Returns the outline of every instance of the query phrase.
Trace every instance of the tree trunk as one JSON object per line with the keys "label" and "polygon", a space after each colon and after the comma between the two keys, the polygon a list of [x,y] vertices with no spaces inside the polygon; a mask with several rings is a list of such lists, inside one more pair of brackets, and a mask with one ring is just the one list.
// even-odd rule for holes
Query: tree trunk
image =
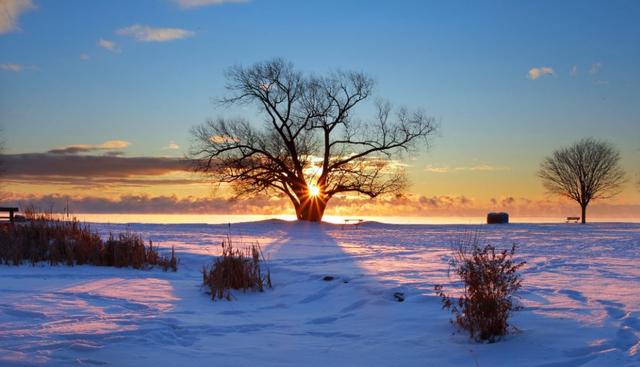
{"label": "tree trunk", "polygon": [[321,204],[317,206],[305,206],[300,208],[300,210],[296,213],[298,220],[301,220],[313,222],[321,222],[326,206],[326,204]]}
{"label": "tree trunk", "polygon": [[581,205],[582,213],[581,219],[581,223],[584,224],[586,223],[586,211],[587,205]]}
{"label": "tree trunk", "polygon": [[311,197],[305,194],[300,200],[301,204],[298,206],[296,206],[296,211],[297,219],[300,220],[315,222],[321,222],[327,204],[326,200],[322,199],[323,195],[315,197]]}

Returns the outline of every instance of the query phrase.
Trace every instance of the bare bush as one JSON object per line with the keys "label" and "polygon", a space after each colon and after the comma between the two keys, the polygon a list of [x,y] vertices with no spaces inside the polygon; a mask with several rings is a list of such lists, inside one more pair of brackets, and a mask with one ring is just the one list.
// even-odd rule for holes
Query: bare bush
{"label": "bare bush", "polygon": [[69,220],[55,219],[52,214],[27,210],[24,215],[29,219],[24,223],[11,224],[0,226],[0,264],[20,265],[26,262],[34,264],[41,262],[46,262],[52,265],[64,264],[69,266],[86,264],[99,266],[130,267],[137,269],[143,269],[158,265],[165,271],[170,270],[176,271],[178,261],[172,248],[171,258],[161,255],[151,242],[146,247],[143,240],[139,235],[128,232],[116,236],[112,235],[105,241],[87,225],[81,223],[75,219]]}
{"label": "bare bush", "polygon": [[515,293],[521,288],[522,279],[518,271],[526,262],[514,262],[513,257],[517,248],[515,244],[508,250],[499,251],[492,245],[480,246],[477,237],[463,241],[453,250],[452,268],[459,277],[463,284],[462,294],[458,297],[453,297],[445,293],[443,285],[435,285],[436,294],[441,297],[443,309],[450,310],[455,317],[452,321],[459,327],[469,332],[470,336],[477,340],[493,342],[508,332],[509,325],[508,321],[513,311],[517,310],[518,306],[514,302]]}
{"label": "bare bush", "polygon": [[205,266],[202,271],[203,277],[203,285],[209,289],[212,299],[224,299],[231,300],[231,289],[247,291],[248,290],[263,292],[265,288],[272,288],[270,270],[265,266],[264,272],[261,263],[266,263],[259,244],[256,243],[245,249],[235,248],[229,235],[221,244],[222,248],[222,254],[216,258],[211,266]]}

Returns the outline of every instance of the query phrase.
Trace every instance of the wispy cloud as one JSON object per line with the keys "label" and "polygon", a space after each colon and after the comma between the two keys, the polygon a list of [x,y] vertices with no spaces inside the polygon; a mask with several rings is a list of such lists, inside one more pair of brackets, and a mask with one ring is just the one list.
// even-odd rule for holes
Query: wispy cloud
{"label": "wispy cloud", "polygon": [[186,9],[207,6],[217,6],[229,3],[244,3],[249,1],[247,0],[171,0],[182,8]]}
{"label": "wispy cloud", "polygon": [[11,63],[7,63],[3,64],[0,64],[0,69],[4,70],[5,71],[15,72],[19,72],[27,70],[35,70],[39,69],[35,66],[31,65],[26,65]]}
{"label": "wispy cloud", "polygon": [[505,166],[496,166],[485,164],[477,164],[470,166],[460,166],[452,167],[444,165],[428,165],[425,167],[425,171],[433,173],[440,173],[438,174],[457,172],[461,172],[465,171],[470,172],[486,172],[503,171],[510,170],[510,168]]}
{"label": "wispy cloud", "polygon": [[503,171],[510,170],[510,168],[505,166],[494,166],[486,164],[479,164],[469,167],[462,167],[461,170],[476,171],[482,171],[486,172],[495,171]]}
{"label": "wispy cloud", "polygon": [[0,0],[0,34],[4,34],[12,32],[19,29],[19,25],[18,21],[21,14],[36,8],[31,0]]}
{"label": "wispy cloud", "polygon": [[571,67],[570,72],[570,76],[574,77],[578,75],[578,69],[577,65],[575,65]]}
{"label": "wispy cloud", "polygon": [[105,155],[80,155],[71,153],[65,154],[39,153],[24,153],[26,154],[3,155],[6,180],[19,177],[23,179],[33,178],[33,180],[43,182],[43,176],[54,176],[60,178],[78,177],[82,178],[146,176],[157,176],[179,171],[187,171],[190,166],[185,160],[179,158],[157,157],[125,157]]}
{"label": "wispy cloud", "polygon": [[433,173],[447,173],[451,172],[451,171],[450,167],[446,166],[438,166],[429,164],[425,167],[425,171]]}
{"label": "wispy cloud", "polygon": [[179,28],[158,28],[145,25],[136,24],[131,26],[118,29],[116,33],[120,35],[131,36],[137,40],[143,42],[163,42],[187,38],[195,34],[194,32]]}
{"label": "wispy cloud", "polygon": [[[109,151],[126,148],[130,145],[130,142],[122,140],[110,140],[103,143],[95,145],[83,144],[70,145],[58,148],[52,149],[47,152],[53,154],[70,155],[103,151]],[[115,155],[119,155],[122,153],[117,151]],[[115,154],[108,154],[113,156]]]}
{"label": "wispy cloud", "polygon": [[180,148],[178,144],[177,145],[174,141],[170,141],[168,145],[164,147],[163,146],[163,150],[178,150]]}
{"label": "wispy cloud", "polygon": [[85,60],[90,60],[90,58],[91,58],[89,54],[85,53],[81,53],[79,57],[82,60],[87,61]]}
{"label": "wispy cloud", "polygon": [[118,45],[113,41],[108,40],[104,39],[100,39],[97,43],[99,47],[103,48],[111,52],[118,53],[120,52],[120,49]]}
{"label": "wispy cloud", "polygon": [[229,136],[221,135],[214,135],[209,137],[209,141],[215,144],[220,144],[233,142],[237,142],[241,141],[238,138]]}
{"label": "wispy cloud", "polygon": [[15,206],[16,201],[21,206],[31,205],[41,208],[50,208],[54,211],[61,211],[68,206],[76,213],[161,213],[222,214],[278,214],[290,210],[290,204],[282,199],[274,200],[267,196],[254,197],[243,200],[236,200],[220,197],[196,197],[192,196],[180,197],[175,195],[165,196],[151,196],[143,194],[131,194],[113,198],[53,194],[51,195],[12,195],[3,199]]}
{"label": "wispy cloud", "polygon": [[589,70],[589,74],[594,75],[598,74],[602,69],[603,65],[600,62],[592,64]]}
{"label": "wispy cloud", "polygon": [[545,75],[554,75],[555,73],[553,68],[551,67],[544,66],[540,67],[534,67],[529,70],[528,73],[527,77],[531,80],[535,80]]}

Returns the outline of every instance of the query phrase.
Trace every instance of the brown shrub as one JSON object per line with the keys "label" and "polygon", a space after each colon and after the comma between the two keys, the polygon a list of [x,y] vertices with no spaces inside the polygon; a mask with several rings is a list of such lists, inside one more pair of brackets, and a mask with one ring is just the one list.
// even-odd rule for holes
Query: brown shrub
{"label": "brown shrub", "polygon": [[272,288],[270,272],[268,268],[263,272],[261,263],[266,263],[259,244],[254,244],[244,250],[233,247],[232,239],[228,236],[227,239],[222,241],[222,254],[216,258],[211,266],[205,266],[202,271],[203,277],[203,285],[209,289],[212,299],[224,299],[231,300],[231,289],[244,291],[251,290],[263,292],[265,288]]}
{"label": "brown shrub", "polygon": [[455,323],[461,328],[469,332],[471,337],[477,340],[493,342],[508,332],[509,325],[508,320],[513,311],[517,310],[518,306],[514,304],[515,293],[520,289],[522,280],[518,271],[526,262],[514,262],[513,257],[517,248],[515,244],[508,250],[497,251],[492,245],[479,246],[477,236],[469,240],[463,241],[453,250],[452,267],[463,283],[462,295],[456,299],[446,294],[442,285],[435,285],[436,294],[441,297],[443,308],[450,310],[455,317]]}
{"label": "brown shrub", "polygon": [[41,262],[47,262],[51,265],[65,264],[70,266],[87,264],[100,266],[131,267],[137,269],[147,268],[156,265],[162,267],[166,271],[170,269],[176,271],[178,261],[173,250],[170,258],[160,255],[150,241],[148,248],[139,235],[127,232],[116,236],[112,235],[105,241],[88,225],[80,223],[76,219],[68,220],[55,219],[51,214],[36,212],[31,210],[25,213],[29,220],[24,223],[17,223],[13,225],[4,225],[0,227],[0,264],[22,265],[25,261],[34,264]]}

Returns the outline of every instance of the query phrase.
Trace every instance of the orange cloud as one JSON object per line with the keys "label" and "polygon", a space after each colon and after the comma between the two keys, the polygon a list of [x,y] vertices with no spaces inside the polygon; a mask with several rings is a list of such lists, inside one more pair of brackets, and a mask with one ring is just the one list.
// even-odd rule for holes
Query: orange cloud
{"label": "orange cloud", "polygon": [[[22,207],[28,205],[61,211],[69,204],[73,212],[80,213],[200,214],[261,214],[268,215],[293,214],[293,209],[287,198],[263,196],[240,200],[225,197],[164,195],[128,194],[113,198],[90,196],[52,194],[48,195],[3,193],[0,197],[0,205],[18,205]],[[460,195],[427,196],[413,195],[393,196],[375,199],[349,196],[337,197],[330,201],[326,214],[341,216],[389,216],[442,217],[450,216],[463,217],[484,217],[489,211],[508,211],[514,220],[519,217],[554,217],[560,220],[579,211],[579,207],[571,202],[562,200],[533,200],[525,198],[506,197],[481,200]],[[593,203],[589,210],[591,217],[599,217],[636,218],[640,210],[640,204],[608,203]]]}
{"label": "orange cloud", "polygon": [[528,71],[528,75],[527,77],[531,80],[535,80],[545,75],[554,75],[555,73],[553,68],[551,67],[543,66],[541,67],[536,67],[532,68]]}
{"label": "orange cloud", "polygon": [[4,0],[0,2],[0,34],[9,33],[19,29],[18,20],[23,13],[36,8],[31,0]]}
{"label": "orange cloud", "polygon": [[99,151],[107,151],[117,149],[122,149],[128,147],[130,144],[130,142],[122,140],[108,140],[101,144],[94,145],[84,144],[70,145],[58,148],[53,149],[48,151],[48,153],[55,154],[74,154],[87,153]]}

